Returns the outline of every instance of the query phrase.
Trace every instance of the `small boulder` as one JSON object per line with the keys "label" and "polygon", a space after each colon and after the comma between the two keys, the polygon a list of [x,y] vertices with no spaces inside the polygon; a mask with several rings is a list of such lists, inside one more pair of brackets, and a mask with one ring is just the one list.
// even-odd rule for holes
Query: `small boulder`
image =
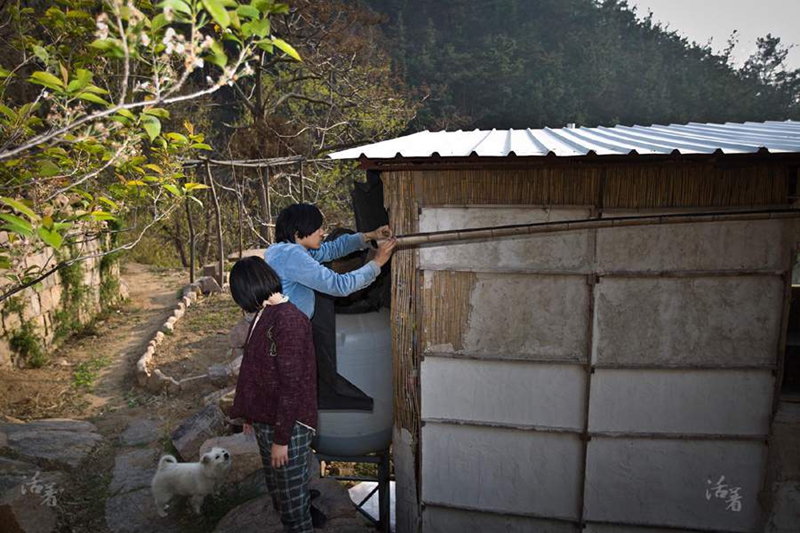
{"label": "small boulder", "polygon": [[261,470],[263,466],[258,445],[255,436],[248,436],[243,433],[239,433],[232,435],[212,438],[204,442],[199,451],[199,457],[209,451],[214,447],[220,447],[225,449],[232,455],[232,466],[227,479],[227,483],[237,483],[243,480],[254,472]]}
{"label": "small boulder", "polygon": [[148,448],[134,450],[117,455],[112,475],[112,479],[108,489],[110,495],[112,496],[144,488],[149,487],[156,470],[159,457],[158,450]]}
{"label": "small boulder", "polygon": [[31,463],[0,457],[0,493],[5,491],[22,483],[26,477],[31,476],[38,470],[40,470],[37,466]]}
{"label": "small boulder", "polygon": [[56,508],[58,504],[58,498],[63,490],[64,476],[58,472],[49,472],[41,473],[37,471],[18,485],[4,491],[0,496],[0,523],[3,527],[3,532],[14,533],[49,533],[55,530],[57,522]]}
{"label": "small boulder", "polygon": [[222,410],[214,402],[183,421],[179,427],[171,435],[173,444],[184,461],[197,461],[200,447],[206,440],[221,435],[225,428],[225,416]]}
{"label": "small boulder", "polygon": [[158,439],[159,425],[156,421],[143,418],[138,418],[131,421],[125,430],[120,436],[120,440],[124,445],[131,446],[135,446],[152,443]]}
{"label": "small boulder", "polygon": [[228,364],[215,364],[208,367],[207,374],[210,381],[217,387],[224,387],[234,383],[235,379],[231,379],[230,369]]}
{"label": "small boulder", "polygon": [[266,495],[251,500],[229,511],[216,526],[213,533],[260,533],[268,531],[283,531],[279,513],[274,510],[270,496]]}
{"label": "small boulder", "polygon": [[214,364],[208,368],[208,377],[217,387],[224,387],[232,385],[236,383],[241,365],[242,359],[241,355],[229,363],[221,364]]}
{"label": "small boulder", "polygon": [[[175,509],[177,508],[184,509],[179,499],[173,499],[167,511],[170,515],[164,519],[158,516],[151,490],[149,487],[111,497],[106,500],[105,517],[108,530],[114,533],[179,533],[186,530],[180,521],[185,515]],[[191,519],[197,520],[196,516]]]}
{"label": "small boulder", "polygon": [[24,424],[0,424],[0,446],[8,447],[24,458],[39,462],[40,461],[70,468],[74,468],[98,445],[102,438],[97,432],[97,427],[88,422],[68,419],[44,419]]}
{"label": "small boulder", "polygon": [[244,317],[237,322],[228,334],[228,343],[231,348],[241,348],[245,345],[249,331],[250,326],[252,321],[252,317]]}
{"label": "small boulder", "polygon": [[206,276],[198,280],[201,292],[205,295],[214,293],[218,293],[223,292],[217,280],[212,277]]}
{"label": "small boulder", "polygon": [[356,512],[355,506],[349,496],[347,489],[340,483],[334,479],[326,477],[311,480],[309,484],[309,488],[319,490],[320,496],[313,501],[314,506],[323,512],[330,521],[339,518],[352,518]]}
{"label": "small boulder", "polygon": [[231,393],[235,391],[235,387],[230,387],[232,388],[222,389],[214,392],[207,395],[203,398],[203,405],[216,404],[218,405],[220,400],[226,395]]}
{"label": "small boulder", "polygon": [[230,416],[230,414],[233,404],[236,392],[235,388],[233,388],[219,399],[218,404],[219,407],[223,412],[226,416]]}

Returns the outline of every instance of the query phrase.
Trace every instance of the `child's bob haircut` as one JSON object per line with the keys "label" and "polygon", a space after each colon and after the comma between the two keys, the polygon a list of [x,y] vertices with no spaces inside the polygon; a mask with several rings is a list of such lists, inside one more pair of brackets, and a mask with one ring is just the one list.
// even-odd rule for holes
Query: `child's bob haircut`
{"label": "child's bob haircut", "polygon": [[302,238],[312,234],[322,226],[323,222],[323,215],[317,207],[311,204],[303,203],[298,203],[289,206],[281,211],[276,222],[276,242],[282,242],[295,243],[295,237]]}
{"label": "child's bob haircut", "polygon": [[247,312],[252,313],[259,311],[267,299],[274,294],[282,291],[282,286],[279,276],[261,257],[247,257],[236,261],[230,273],[230,288],[233,299],[239,306]]}

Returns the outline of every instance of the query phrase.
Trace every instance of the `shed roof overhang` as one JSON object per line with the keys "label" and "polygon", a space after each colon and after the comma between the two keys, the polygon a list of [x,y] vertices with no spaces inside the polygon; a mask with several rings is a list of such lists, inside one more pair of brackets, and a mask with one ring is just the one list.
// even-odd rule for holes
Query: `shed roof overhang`
{"label": "shed roof overhang", "polygon": [[783,122],[704,124],[691,123],[687,125],[580,128],[525,130],[457,131],[423,132],[330,154],[331,159],[359,160],[363,168],[392,169],[519,167],[607,163],[620,164],[688,161],[723,162],[727,164],[752,164],[764,161],[794,163],[800,160],[800,121]]}

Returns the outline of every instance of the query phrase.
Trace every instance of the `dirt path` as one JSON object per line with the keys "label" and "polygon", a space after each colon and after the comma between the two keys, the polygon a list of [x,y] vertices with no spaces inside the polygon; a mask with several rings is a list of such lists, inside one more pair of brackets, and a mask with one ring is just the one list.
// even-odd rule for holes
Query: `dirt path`
{"label": "dirt path", "polygon": [[121,407],[125,402],[124,392],[129,391],[134,384],[134,374],[136,362],[142,354],[151,338],[171,313],[177,302],[177,293],[183,284],[187,282],[185,273],[166,272],[158,274],[148,271],[147,267],[137,264],[129,264],[123,276],[130,290],[130,305],[114,316],[109,326],[110,331],[100,335],[97,340],[102,340],[102,349],[112,357],[112,363],[102,370],[92,393],[86,396],[92,402],[87,416],[95,416],[105,409]]}
{"label": "dirt path", "polygon": [[185,281],[186,273],[171,271],[158,272],[140,264],[127,264],[122,275],[130,290],[130,299],[120,310],[111,313],[109,317],[96,323],[91,334],[69,341],[52,355],[50,363],[42,368],[7,371],[0,371],[0,412],[25,420],[53,417],[93,418],[127,403],[133,386],[132,374],[136,361],[143,351],[147,343],[175,305],[177,292]]}

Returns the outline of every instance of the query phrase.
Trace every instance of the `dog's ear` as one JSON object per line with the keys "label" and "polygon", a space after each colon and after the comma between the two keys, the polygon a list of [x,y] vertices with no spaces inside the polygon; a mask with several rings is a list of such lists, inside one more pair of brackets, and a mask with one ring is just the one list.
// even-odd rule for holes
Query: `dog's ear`
{"label": "dog's ear", "polygon": [[207,454],[202,457],[201,462],[204,465],[208,465],[210,462],[211,464],[211,456]]}

